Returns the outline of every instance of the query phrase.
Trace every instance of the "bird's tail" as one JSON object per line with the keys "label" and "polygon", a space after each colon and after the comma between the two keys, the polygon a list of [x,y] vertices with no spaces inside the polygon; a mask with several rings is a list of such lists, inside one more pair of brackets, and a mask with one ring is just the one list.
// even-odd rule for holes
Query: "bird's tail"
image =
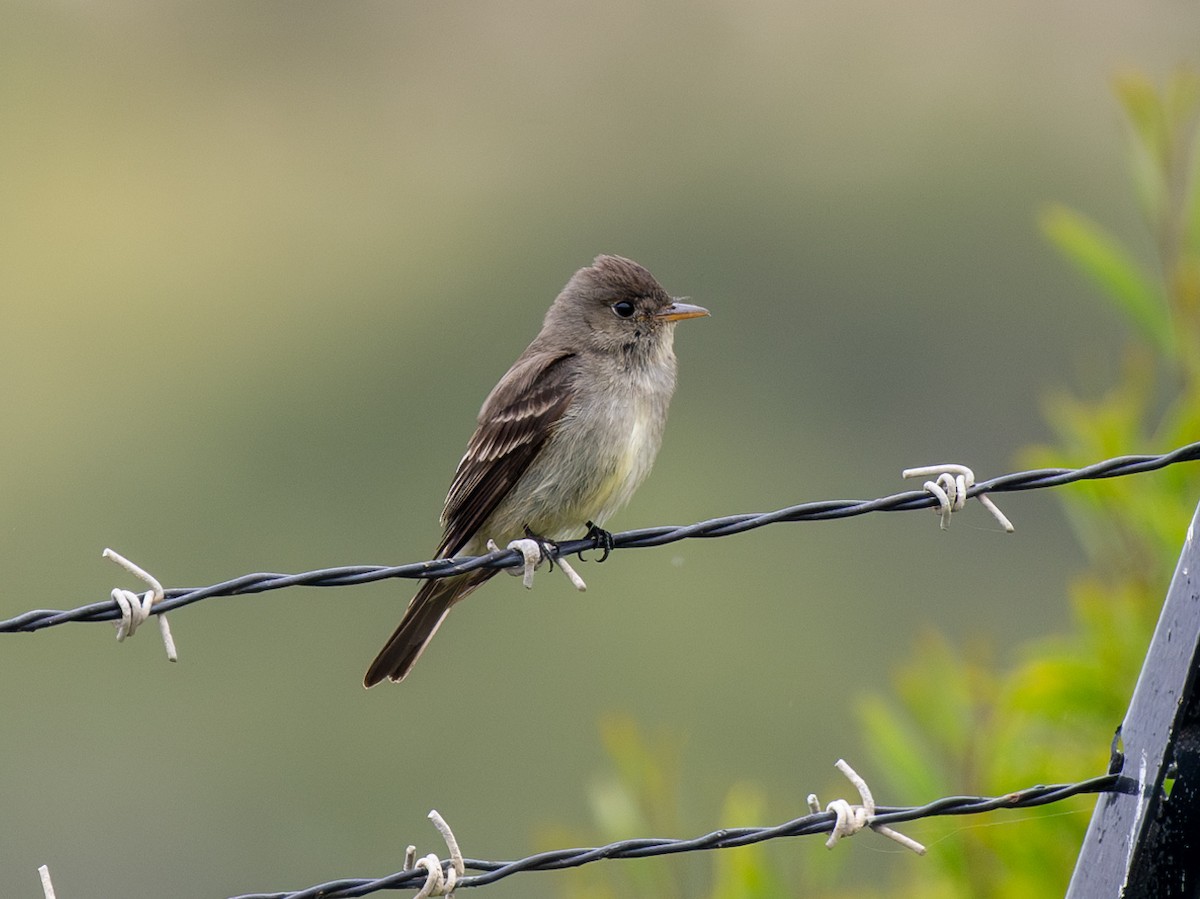
{"label": "bird's tail", "polygon": [[369,688],[387,678],[395,682],[402,681],[412,669],[453,605],[468,595],[495,574],[496,570],[480,570],[459,576],[426,580],[410,602],[398,627],[369,667],[364,678],[364,686]]}

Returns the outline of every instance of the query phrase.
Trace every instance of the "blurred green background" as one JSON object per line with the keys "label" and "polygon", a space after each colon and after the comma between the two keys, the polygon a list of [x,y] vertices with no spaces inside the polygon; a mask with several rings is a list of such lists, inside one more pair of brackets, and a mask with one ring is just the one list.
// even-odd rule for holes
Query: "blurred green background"
{"label": "blurred green background", "polygon": [[[1159,73],[1197,56],[1200,15],[1193,3],[1112,0],[1088,4],[752,3],[692,4],[4,3],[0,10],[0,384],[0,617],[106,599],[111,586],[137,586],[99,554],[110,545],[177,587],[250,572],[426,559],[438,536],[436,516],[482,397],[532,336],[557,289],[599,251],[630,255],[714,316],[679,328],[680,385],[657,471],[612,527],[620,529],[900,490],[903,466],[964,461],[984,477],[1012,469],[1019,449],[1046,436],[1039,399],[1052,386],[1105,384],[1121,330],[1037,233],[1037,209],[1052,199],[1086,210],[1136,246],[1145,244],[1125,172],[1111,73],[1129,65]],[[1063,585],[1083,559],[1050,496],[1001,499],[1018,532],[1008,537],[976,506],[941,534],[932,515],[875,516],[616,555],[607,566],[583,565],[588,594],[544,574],[531,593],[502,578],[456,611],[409,682],[363,692],[359,678],[412,594],[410,582],[209,601],[171,616],[182,659],[169,666],[153,627],[119,647],[109,625],[75,625],[1,638],[0,895],[38,896],[36,865],[48,862],[61,896],[219,896],[399,870],[405,844],[442,851],[425,813],[439,808],[473,858],[513,858],[533,852],[548,825],[587,830],[589,789],[606,763],[596,723],[610,711],[683,736],[681,780],[689,817],[682,837],[721,826],[720,799],[740,779],[763,784],[784,817],[801,814],[808,791],[834,795],[833,760],[867,757],[853,711],[931,626],[963,639],[986,634],[997,654],[1066,620]],[[487,888],[487,896],[555,896],[568,875],[540,873]],[[921,864],[898,852],[851,844],[852,869]],[[934,796],[886,795],[882,803],[924,802]],[[793,845],[798,856],[826,852],[812,841]]]}

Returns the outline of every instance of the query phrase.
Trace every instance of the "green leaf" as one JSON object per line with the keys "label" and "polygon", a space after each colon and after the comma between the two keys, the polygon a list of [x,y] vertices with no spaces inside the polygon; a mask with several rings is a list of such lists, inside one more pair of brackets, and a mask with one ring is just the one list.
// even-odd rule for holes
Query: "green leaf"
{"label": "green leaf", "polygon": [[1055,204],[1046,208],[1040,216],[1040,225],[1044,233],[1070,261],[1102,288],[1157,351],[1171,358],[1175,356],[1175,344],[1168,307],[1162,289],[1141,271],[1113,236],[1088,218],[1064,206]]}
{"label": "green leaf", "polygon": [[1133,183],[1147,224],[1154,230],[1169,212],[1170,200],[1167,173],[1170,163],[1170,144],[1169,127],[1162,102],[1155,87],[1145,74],[1136,71],[1119,74],[1114,81],[1114,89],[1124,109],[1130,131],[1129,162]]}
{"label": "green leaf", "polygon": [[1190,194],[1185,204],[1184,241],[1183,246],[1191,255],[1200,256],[1200,129],[1198,129],[1192,148],[1188,179],[1190,186]]}
{"label": "green leaf", "polygon": [[1118,75],[1114,81],[1114,89],[1140,144],[1146,148],[1160,167],[1160,174],[1170,161],[1170,146],[1169,127],[1163,101],[1153,82],[1143,72],[1128,71]]}
{"label": "green leaf", "polygon": [[[766,844],[760,843],[713,853],[714,884],[710,895],[714,897],[737,897],[741,899],[771,899],[788,893],[780,874],[780,866],[769,857]],[[730,788],[719,819],[727,826],[759,826],[767,816],[766,798],[761,788],[747,783],[739,783]]]}

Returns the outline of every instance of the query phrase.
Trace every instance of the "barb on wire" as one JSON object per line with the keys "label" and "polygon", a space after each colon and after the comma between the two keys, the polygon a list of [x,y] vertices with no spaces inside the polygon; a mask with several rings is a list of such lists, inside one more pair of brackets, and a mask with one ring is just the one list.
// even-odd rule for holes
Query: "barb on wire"
{"label": "barb on wire", "polygon": [[419,891],[412,899],[427,899],[432,896],[443,896],[453,897],[458,879],[465,875],[465,863],[455,836],[442,816],[435,810],[431,810],[428,816],[443,838],[451,857],[449,865],[445,865],[432,853],[420,859],[416,859],[416,848],[411,845],[407,847],[405,859],[405,868],[409,870],[423,869],[426,873],[426,879]]}
{"label": "barb on wire", "polygon": [[[824,521],[883,511],[907,511],[941,506],[941,500],[930,492],[912,490],[872,500],[829,500],[803,503],[764,513],[744,513],[716,518],[681,527],[663,526],[633,530],[611,535],[611,546],[602,545],[599,535],[558,544],[564,557],[588,550],[645,548],[664,545],[687,539],[724,537],[783,522]],[[438,559],[395,566],[360,565],[321,569],[296,574],[254,573],[204,587],[167,589],[163,600],[155,602],[149,614],[159,615],[210,597],[245,595],[298,586],[348,586],[394,578],[439,578],[484,568],[509,568],[524,564],[524,558],[518,550],[498,549],[480,556]],[[1173,464],[1200,459],[1200,441],[1161,455],[1131,455],[1114,458],[1076,469],[1041,469],[1008,474],[979,482],[966,490],[965,497],[1050,488],[1084,480],[1113,478],[1162,469]],[[108,600],[66,611],[37,609],[0,622],[0,633],[29,632],[74,621],[112,621],[123,615],[116,602]]]}
{"label": "barb on wire", "polygon": [[[113,561],[148,584],[151,588],[141,597],[132,591],[115,587],[111,592],[111,597],[120,610],[120,621],[117,625],[116,640],[120,642],[134,634],[138,626],[149,618],[155,604],[164,600],[164,590],[160,582],[152,575],[111,548],[105,548],[102,557]],[[158,618],[160,633],[169,661],[176,662],[178,658],[176,646],[165,614],[160,614]]]}
{"label": "barb on wire", "polygon": [[[833,849],[841,838],[851,836],[867,827],[922,856],[926,854],[926,846],[884,825],[875,822],[876,806],[873,796],[864,779],[843,759],[838,759],[834,766],[854,785],[860,796],[861,805],[854,806],[844,799],[833,800],[825,807],[827,812],[832,811],[836,815],[835,824],[826,843],[826,848]],[[808,806],[813,814],[820,813],[820,805],[815,793],[808,796]]]}
{"label": "barb on wire", "polygon": [[[975,475],[969,467],[957,464],[941,464],[907,469],[902,472],[902,478],[929,477],[936,479],[924,481],[923,489],[935,496],[938,501],[941,530],[947,530],[953,512],[963,510],[969,495],[969,488],[975,484]],[[979,493],[975,496],[1007,533],[1014,533],[1014,526],[985,493]]]}
{"label": "barb on wire", "polygon": [[41,865],[38,869],[39,876],[44,895],[44,899],[56,899],[55,891],[51,879],[49,869],[47,865]]}
{"label": "barb on wire", "polygon": [[[629,859],[744,846],[781,838],[832,832],[837,825],[837,812],[827,811],[808,815],[771,827],[745,827],[721,829],[693,839],[638,838],[612,843],[601,847],[552,850],[509,862],[462,859],[463,868],[481,873],[456,877],[454,889],[484,886],[522,872],[562,870],[606,859]],[[1072,784],[1040,785],[995,797],[948,797],[917,807],[876,807],[868,825],[875,827],[932,817],[974,814],[997,810],[1029,808],[1058,802],[1076,795],[1109,792],[1136,793],[1138,784],[1130,778],[1110,774]],[[379,878],[347,878],[319,884],[298,891],[243,894],[233,899],[340,899],[364,896],[386,890],[414,890],[422,888],[429,878],[425,869],[407,865],[405,870]],[[452,861],[445,861],[443,875],[449,881]]]}

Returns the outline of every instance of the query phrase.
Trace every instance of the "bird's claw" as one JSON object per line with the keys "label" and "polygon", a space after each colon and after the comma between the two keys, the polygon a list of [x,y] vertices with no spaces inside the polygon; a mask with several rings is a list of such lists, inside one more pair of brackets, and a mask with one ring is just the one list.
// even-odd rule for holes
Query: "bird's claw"
{"label": "bird's claw", "polygon": [[542,536],[535,534],[527,524],[524,529],[526,540],[531,541],[536,545],[539,551],[541,559],[545,559],[549,566],[548,570],[553,572],[555,564],[555,560],[558,555],[558,548],[557,544]]}
{"label": "bird's claw", "polygon": [[[588,529],[584,539],[593,539],[595,550],[602,550],[602,555],[595,561],[604,562],[609,556],[614,546],[614,538],[612,533],[600,527],[590,520],[586,522]],[[583,555],[584,549],[577,554],[580,560],[584,561]]]}

